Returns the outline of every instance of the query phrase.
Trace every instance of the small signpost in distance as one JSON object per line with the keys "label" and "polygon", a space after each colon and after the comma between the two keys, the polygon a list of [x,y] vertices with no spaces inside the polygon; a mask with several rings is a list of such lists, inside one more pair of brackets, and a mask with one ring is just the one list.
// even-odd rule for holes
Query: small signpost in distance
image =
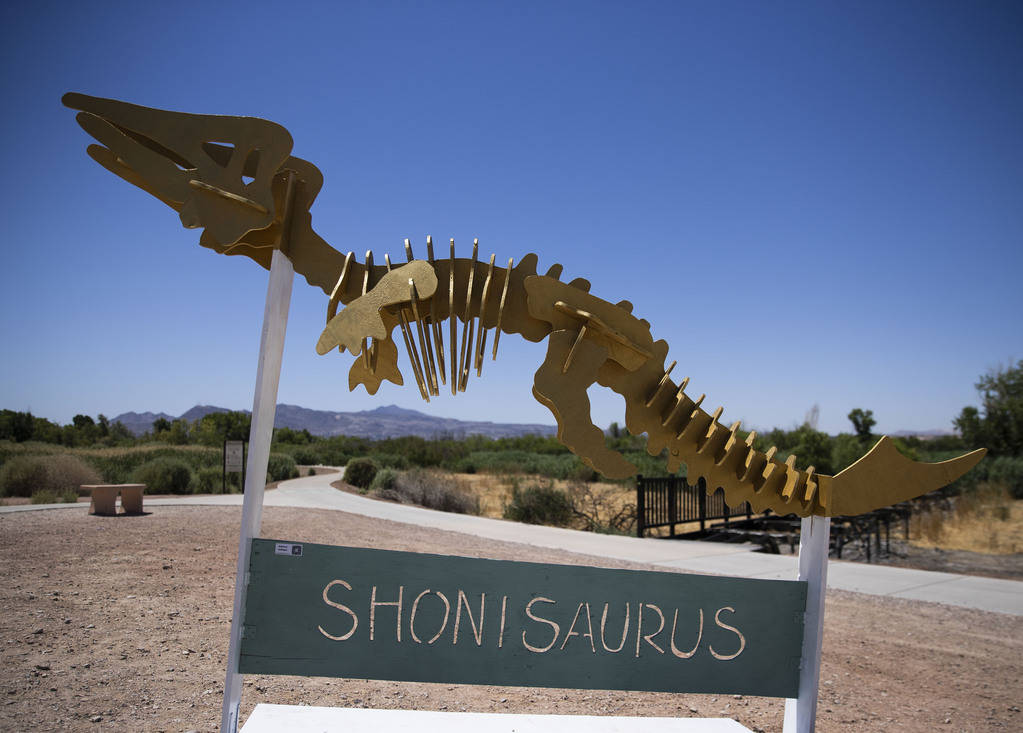
{"label": "small signpost in distance", "polygon": [[223,468],[222,493],[226,493],[226,477],[227,473],[242,473],[241,485],[244,486],[245,441],[236,440],[225,440],[223,452]]}

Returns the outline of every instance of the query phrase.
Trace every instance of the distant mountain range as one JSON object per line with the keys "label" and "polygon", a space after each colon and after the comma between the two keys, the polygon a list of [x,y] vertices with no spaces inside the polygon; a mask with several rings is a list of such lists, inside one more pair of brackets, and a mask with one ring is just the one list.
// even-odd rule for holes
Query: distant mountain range
{"label": "distant mountain range", "polygon": [[955,435],[952,430],[940,429],[931,429],[933,430],[913,431],[904,430],[889,434],[893,437],[916,437],[925,440],[931,439],[939,437]]}
{"label": "distant mountain range", "polygon": [[[466,421],[429,415],[418,411],[391,405],[361,412],[339,412],[316,410],[293,405],[277,404],[275,428],[307,429],[312,434],[325,437],[343,435],[379,439],[412,435],[428,438],[442,437],[463,438],[469,435],[481,435],[491,438],[514,437],[530,434],[555,435],[556,427],[552,425],[503,423],[476,421]],[[152,430],[153,423],[160,418],[168,420],[182,419],[191,422],[213,412],[227,412],[227,408],[205,405],[196,405],[178,417],[163,412],[125,413],[112,418],[112,422],[120,421],[134,434],[139,435]]]}

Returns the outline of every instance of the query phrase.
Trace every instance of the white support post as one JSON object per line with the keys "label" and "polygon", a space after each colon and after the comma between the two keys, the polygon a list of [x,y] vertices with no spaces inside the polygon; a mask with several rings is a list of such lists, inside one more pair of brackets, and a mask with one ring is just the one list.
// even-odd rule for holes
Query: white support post
{"label": "white support post", "polygon": [[294,271],[291,261],[276,248],[273,253],[266,299],[251,423],[237,564],[234,601],[222,711],[221,733],[237,733],[243,674],[239,674],[240,644],[252,538],[258,536],[260,530],[264,491],[274,420]]}
{"label": "white support post", "polygon": [[829,547],[830,517],[811,516],[802,519],[799,549],[799,563],[798,580],[808,581],[807,599],[800,669],[798,699],[786,699],[783,733],[813,733],[815,726],[822,646],[824,610]]}

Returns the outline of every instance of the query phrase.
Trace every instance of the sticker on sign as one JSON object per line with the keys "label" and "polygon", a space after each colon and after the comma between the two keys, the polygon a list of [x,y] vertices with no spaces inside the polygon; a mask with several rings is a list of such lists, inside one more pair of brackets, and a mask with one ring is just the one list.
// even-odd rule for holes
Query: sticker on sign
{"label": "sticker on sign", "polygon": [[279,555],[302,556],[302,544],[276,542],[275,545],[275,554]]}

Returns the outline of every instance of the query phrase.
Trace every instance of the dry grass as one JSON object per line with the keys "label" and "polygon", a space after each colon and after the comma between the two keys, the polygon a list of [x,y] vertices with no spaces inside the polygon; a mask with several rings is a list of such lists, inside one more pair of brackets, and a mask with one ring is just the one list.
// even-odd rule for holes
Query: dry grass
{"label": "dry grass", "polygon": [[911,519],[910,524],[912,543],[918,546],[933,547],[949,550],[963,550],[991,554],[1011,554],[1023,551],[1023,500],[1014,500],[1003,486],[982,483],[975,491],[957,498],[952,511],[935,510],[916,514]]}
{"label": "dry grass", "polygon": [[[515,480],[521,483],[545,481],[551,481],[555,487],[574,497],[578,503],[585,506],[591,515],[597,515],[602,520],[607,520],[623,512],[635,514],[636,495],[634,486],[603,482],[585,483],[585,496],[578,496],[579,482],[575,480],[561,480],[532,475],[457,474],[457,478],[480,499],[481,517],[502,518],[504,510],[510,500]],[[699,522],[679,523],[675,527],[676,534],[699,531]],[[644,535],[650,537],[669,537],[670,531],[668,527],[648,528]],[[585,529],[585,522],[580,521],[578,528]],[[634,523],[628,533],[634,533]],[[707,526],[720,522],[712,520]]]}
{"label": "dry grass", "polygon": [[[551,481],[554,487],[567,493],[571,493],[572,486],[580,482],[571,480],[548,479],[539,476],[521,475],[460,474],[456,475],[467,487],[479,497],[482,517],[501,518],[510,499],[515,482],[525,483],[539,481]],[[633,487],[610,483],[594,482],[586,485],[589,490],[599,497],[600,502],[615,513],[635,503],[635,491]]]}

